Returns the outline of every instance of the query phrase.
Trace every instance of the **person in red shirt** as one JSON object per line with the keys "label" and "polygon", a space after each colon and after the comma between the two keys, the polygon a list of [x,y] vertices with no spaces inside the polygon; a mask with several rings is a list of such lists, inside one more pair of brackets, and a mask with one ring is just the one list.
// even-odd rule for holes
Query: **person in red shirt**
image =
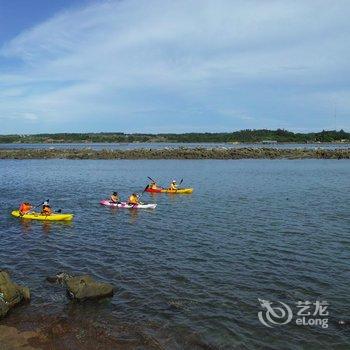
{"label": "person in red shirt", "polygon": [[33,207],[29,202],[24,202],[20,204],[19,211],[21,215],[24,215],[30,212]]}

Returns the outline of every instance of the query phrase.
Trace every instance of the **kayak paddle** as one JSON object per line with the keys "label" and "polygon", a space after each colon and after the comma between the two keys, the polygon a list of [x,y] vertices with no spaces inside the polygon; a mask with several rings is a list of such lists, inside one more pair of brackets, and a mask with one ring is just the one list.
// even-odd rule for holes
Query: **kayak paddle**
{"label": "kayak paddle", "polygon": [[[156,184],[156,181],[155,180],[148,176],[146,177]],[[147,185],[144,191],[144,192],[149,188],[151,187],[148,185]],[[157,188],[161,189],[164,187],[158,187],[157,185]]]}
{"label": "kayak paddle", "polygon": [[42,205],[46,202],[49,202],[49,199],[47,199],[47,200],[33,207],[33,209],[34,209]]}
{"label": "kayak paddle", "polygon": [[35,209],[40,206],[44,204],[44,202],[49,202],[49,199],[47,199],[47,200],[33,207],[28,213],[30,213]]}
{"label": "kayak paddle", "polygon": [[[179,184],[179,186],[182,184],[183,180],[182,178]],[[179,188],[178,187],[175,191],[177,192]]]}
{"label": "kayak paddle", "polygon": [[152,181],[152,182],[156,183],[157,182],[150,177],[148,176],[146,177]]}

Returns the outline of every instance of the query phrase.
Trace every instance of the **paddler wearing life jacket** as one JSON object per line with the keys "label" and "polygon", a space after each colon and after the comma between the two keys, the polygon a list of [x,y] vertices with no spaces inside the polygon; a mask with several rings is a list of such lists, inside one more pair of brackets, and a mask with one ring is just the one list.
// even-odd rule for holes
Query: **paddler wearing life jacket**
{"label": "paddler wearing life jacket", "polygon": [[169,188],[171,190],[177,190],[177,185],[176,180],[173,180],[170,185]]}
{"label": "paddler wearing life jacket", "polygon": [[45,201],[43,204],[41,212],[42,215],[48,216],[52,214],[52,210],[48,202],[49,201]]}
{"label": "paddler wearing life jacket", "polygon": [[152,181],[148,186],[148,188],[152,189],[153,190],[157,190],[158,189],[158,185],[156,184],[157,183]]}
{"label": "paddler wearing life jacket", "polygon": [[113,192],[111,196],[110,197],[110,202],[112,203],[116,203],[116,204],[120,203],[120,199],[118,194],[117,192]]}
{"label": "paddler wearing life jacket", "polygon": [[131,205],[136,205],[140,204],[139,200],[139,196],[135,193],[134,193],[129,197],[128,202],[128,204]]}
{"label": "paddler wearing life jacket", "polygon": [[24,202],[20,204],[19,209],[20,215],[23,215],[29,213],[33,207],[29,202]]}

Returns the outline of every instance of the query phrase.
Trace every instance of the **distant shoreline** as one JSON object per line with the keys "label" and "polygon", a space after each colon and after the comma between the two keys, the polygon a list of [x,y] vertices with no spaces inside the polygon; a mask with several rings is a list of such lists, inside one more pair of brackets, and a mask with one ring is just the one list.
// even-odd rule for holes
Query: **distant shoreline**
{"label": "distant shoreline", "polygon": [[10,135],[0,135],[0,143],[18,144],[39,143],[53,144],[54,143],[152,143],[248,143],[340,143],[350,143],[350,133],[343,130],[323,130],[319,132],[296,133],[283,129],[270,130],[266,129],[247,129],[230,132],[210,132],[170,133],[160,133],[156,134],[148,133],[134,133],[112,132],[88,133],[53,133]]}
{"label": "distant shoreline", "polygon": [[266,148],[215,148],[211,149],[199,148],[160,149],[109,150],[105,149],[100,150],[84,149],[0,149],[0,159],[73,159],[77,160],[82,159],[107,159],[168,159],[263,159],[350,159],[350,149],[288,149]]}

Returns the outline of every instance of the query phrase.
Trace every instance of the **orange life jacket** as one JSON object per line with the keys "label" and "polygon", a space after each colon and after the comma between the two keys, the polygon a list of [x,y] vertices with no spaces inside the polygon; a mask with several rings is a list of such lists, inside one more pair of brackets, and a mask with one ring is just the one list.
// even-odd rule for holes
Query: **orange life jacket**
{"label": "orange life jacket", "polygon": [[128,203],[133,204],[138,204],[139,200],[138,200],[137,196],[131,195],[129,198]]}
{"label": "orange life jacket", "polygon": [[48,206],[44,206],[41,213],[42,213],[42,214],[47,216],[52,214],[52,209]]}
{"label": "orange life jacket", "polygon": [[22,215],[28,213],[31,209],[31,205],[29,203],[23,202],[25,203],[21,203],[19,209],[19,210]]}

